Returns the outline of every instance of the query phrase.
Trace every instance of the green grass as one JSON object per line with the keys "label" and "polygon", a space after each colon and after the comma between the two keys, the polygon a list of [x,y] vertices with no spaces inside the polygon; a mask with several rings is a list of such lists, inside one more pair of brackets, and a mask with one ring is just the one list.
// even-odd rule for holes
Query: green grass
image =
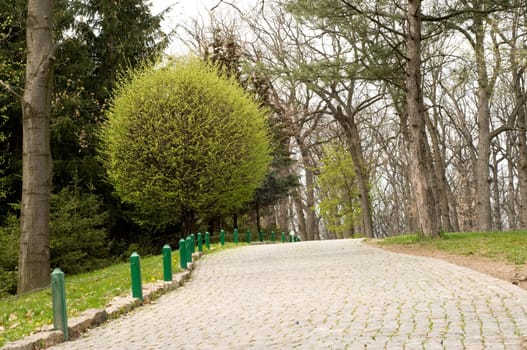
{"label": "green grass", "polygon": [[[110,267],[79,275],[69,276],[65,278],[68,317],[78,316],[82,311],[93,308],[101,309],[116,296],[127,295],[131,293],[130,263],[121,263]],[[0,348],[7,342],[23,338],[45,325],[53,325],[51,289],[47,289],[23,296],[0,299]],[[141,258],[141,272],[143,284],[163,279],[163,272],[162,255]],[[180,272],[179,251],[172,251],[172,265],[173,273]],[[224,247],[215,244],[211,246],[215,249],[208,252],[204,246],[204,250],[209,254],[238,246],[233,243],[226,243]]]}
{"label": "green grass", "polygon": [[527,231],[514,231],[512,232],[488,232],[466,233],[446,233],[443,238],[433,239],[420,238],[416,235],[408,235],[386,238],[379,243],[382,245],[396,245],[413,246],[426,249],[434,249],[460,255],[464,255],[468,256],[472,255],[486,257],[498,261],[519,265],[527,263]]}

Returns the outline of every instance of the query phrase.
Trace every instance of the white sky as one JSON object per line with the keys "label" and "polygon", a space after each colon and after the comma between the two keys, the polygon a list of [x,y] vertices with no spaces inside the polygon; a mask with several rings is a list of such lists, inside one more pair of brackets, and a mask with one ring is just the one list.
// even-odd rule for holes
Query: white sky
{"label": "white sky", "polygon": [[[224,3],[219,4],[222,0],[150,0],[153,14],[157,14],[171,5],[173,9],[165,16],[165,20],[162,25],[164,31],[169,32],[181,26],[188,25],[192,19],[197,19],[201,18],[208,24],[208,14],[211,9],[218,5],[214,11],[215,16],[226,18],[237,18],[237,12],[230,6]],[[223,0],[227,3],[233,4],[241,10],[248,10],[257,4],[259,0]],[[168,54],[178,55],[185,54],[188,49],[183,45],[176,41],[171,44],[167,51]]]}

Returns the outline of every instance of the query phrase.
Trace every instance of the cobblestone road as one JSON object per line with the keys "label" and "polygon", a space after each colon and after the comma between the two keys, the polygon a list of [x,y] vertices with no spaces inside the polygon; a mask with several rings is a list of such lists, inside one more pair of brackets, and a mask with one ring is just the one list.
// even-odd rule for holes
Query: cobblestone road
{"label": "cobblestone road", "polygon": [[183,287],[163,296],[153,303],[90,331],[80,339],[57,346],[52,349],[344,349],[524,349],[527,332],[527,292],[503,281],[435,259],[397,254],[366,246],[354,240],[251,246],[224,251],[201,259],[189,282]]}

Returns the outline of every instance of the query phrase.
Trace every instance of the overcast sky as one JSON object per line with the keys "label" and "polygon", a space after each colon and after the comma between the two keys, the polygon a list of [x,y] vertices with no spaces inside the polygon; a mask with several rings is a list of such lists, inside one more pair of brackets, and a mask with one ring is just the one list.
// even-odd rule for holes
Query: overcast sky
{"label": "overcast sky", "polygon": [[[156,14],[172,5],[172,10],[165,16],[165,20],[162,25],[165,32],[169,32],[175,29],[179,26],[189,24],[192,19],[201,18],[207,20],[209,11],[216,6],[214,12],[216,16],[227,17],[236,17],[236,12],[232,7],[221,2],[221,0],[151,0],[152,13]],[[225,0],[225,2],[231,3],[242,10],[251,8],[256,5],[257,0]],[[174,42],[167,51],[167,53],[177,55],[185,54],[187,49],[179,43]]]}

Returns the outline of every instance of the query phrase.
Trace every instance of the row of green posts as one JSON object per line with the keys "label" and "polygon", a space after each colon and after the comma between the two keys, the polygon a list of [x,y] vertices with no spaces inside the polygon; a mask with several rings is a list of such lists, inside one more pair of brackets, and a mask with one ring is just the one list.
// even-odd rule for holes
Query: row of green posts
{"label": "row of green posts", "polygon": [[[285,232],[281,232],[281,243],[290,242],[299,242],[301,238],[291,234],[287,236]],[[234,229],[233,234],[233,243],[240,243],[240,235],[237,229]],[[250,244],[252,240],[251,229],[247,229],[245,235],[245,242]],[[221,245],[225,245],[225,231],[221,229],[220,234],[220,241]],[[263,230],[259,230],[258,237],[260,242],[264,242],[265,238],[265,234]],[[270,242],[276,242],[276,236],[274,231],[271,231],[270,236]]]}
{"label": "row of green posts", "polygon": [[[57,267],[51,274],[52,299],[52,303],[54,323],[54,329],[63,331],[64,341],[68,341],[68,332],[66,302],[64,273]],[[183,269],[188,269],[188,264],[192,262],[196,247],[199,252],[203,252],[203,245],[210,250],[210,235],[207,231],[203,236],[200,232],[196,235],[192,234],[179,240],[180,267]],[[130,261],[132,292],[132,297],[143,300],[142,284],[140,262],[140,258],[139,253],[135,252],[130,255]],[[162,249],[163,261],[163,277],[165,282],[171,282],[173,277],[172,270],[172,248],[166,243]],[[293,235],[287,235],[284,231],[281,234],[281,242],[300,242],[299,238]],[[220,244],[224,247],[226,238],[225,230],[220,230]],[[240,238],[238,230],[234,228],[233,235],[233,242],[237,244]],[[251,244],[251,231],[248,229],[245,234],[245,242]],[[260,229],[258,238],[260,242],[264,242],[264,232]],[[273,243],[276,241],[275,232],[271,230],[270,239]]]}

